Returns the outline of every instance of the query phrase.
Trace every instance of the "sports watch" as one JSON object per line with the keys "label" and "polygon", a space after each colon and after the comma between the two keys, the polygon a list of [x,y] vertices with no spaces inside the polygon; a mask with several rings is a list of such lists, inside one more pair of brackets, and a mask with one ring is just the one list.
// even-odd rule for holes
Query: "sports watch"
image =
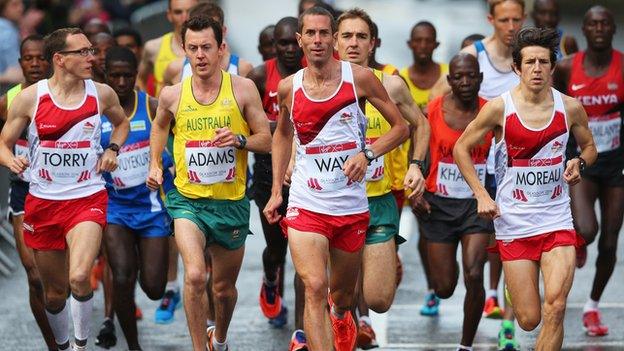
{"label": "sports watch", "polygon": [[247,141],[246,137],[244,135],[238,134],[237,133],[236,138],[239,144],[240,145],[235,148],[240,149],[242,149],[241,150],[245,148]]}
{"label": "sports watch", "polygon": [[372,161],[376,159],[376,157],[374,153],[371,149],[365,148],[363,151],[364,155],[367,160],[369,165],[370,165]]}
{"label": "sports watch", "polygon": [[105,148],[108,149],[109,149],[113,151],[118,155],[119,154],[120,146],[118,144],[114,143],[109,143],[109,145]]}

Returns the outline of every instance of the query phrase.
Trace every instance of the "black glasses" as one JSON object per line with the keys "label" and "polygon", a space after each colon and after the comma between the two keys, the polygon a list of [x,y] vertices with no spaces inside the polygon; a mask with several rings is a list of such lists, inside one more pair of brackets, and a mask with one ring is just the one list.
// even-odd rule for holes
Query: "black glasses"
{"label": "black glasses", "polygon": [[89,47],[91,48],[84,48],[76,50],[59,51],[58,53],[61,54],[65,55],[70,54],[77,54],[81,56],[85,57],[89,55],[95,55],[99,53],[98,49],[94,47]]}

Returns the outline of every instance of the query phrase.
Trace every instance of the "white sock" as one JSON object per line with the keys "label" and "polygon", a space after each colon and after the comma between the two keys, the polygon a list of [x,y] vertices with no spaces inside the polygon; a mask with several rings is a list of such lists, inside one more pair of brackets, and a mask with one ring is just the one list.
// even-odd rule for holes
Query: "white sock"
{"label": "white sock", "polygon": [[486,292],[486,299],[492,297],[498,298],[496,297],[498,297],[497,290],[498,289],[488,289]]}
{"label": "white sock", "polygon": [[73,293],[71,295],[71,306],[75,337],[76,340],[83,341],[87,339],[89,335],[90,329],[91,318],[93,310],[93,292],[92,292],[86,296],[78,297]]}
{"label": "white sock", "polygon": [[227,340],[221,343],[216,340],[216,338],[214,338],[212,343],[215,351],[227,351]]}
{"label": "white sock", "polygon": [[593,299],[589,298],[584,306],[583,311],[583,312],[596,311],[598,310],[599,301],[594,301]]}
{"label": "white sock", "polygon": [[174,281],[169,281],[167,282],[165,291],[173,291],[176,293],[180,292],[179,291],[179,286],[177,280],[172,280]]}
{"label": "white sock", "polygon": [[462,350],[472,351],[473,350],[472,346],[465,346],[460,344],[457,349],[457,351]]}
{"label": "white sock", "polygon": [[69,316],[66,302],[61,310],[55,313],[51,312],[46,308],[45,310],[49,324],[52,330],[57,345],[61,345],[68,344],[69,340],[69,330],[68,326],[69,320]]}
{"label": "white sock", "polygon": [[361,316],[360,315],[359,320],[362,321],[368,325],[371,326],[372,324],[371,320],[369,316]]}

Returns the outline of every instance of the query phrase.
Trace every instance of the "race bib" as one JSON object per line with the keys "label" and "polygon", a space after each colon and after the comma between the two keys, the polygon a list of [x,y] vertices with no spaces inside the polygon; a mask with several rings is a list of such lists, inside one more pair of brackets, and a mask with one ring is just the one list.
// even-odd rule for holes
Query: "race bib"
{"label": "race bib", "polygon": [[118,164],[118,168],[110,174],[113,180],[113,186],[117,189],[125,189],[145,184],[148,175],[149,161],[149,140],[139,142],[127,145],[121,148],[117,158]]}
{"label": "race bib", "polygon": [[38,161],[39,168],[38,177],[49,182],[55,182],[61,184],[73,184],[91,179],[93,176],[98,157],[96,153],[92,151],[91,142],[87,141],[64,142],[60,141],[41,141],[39,146]]}
{"label": "race bib", "polygon": [[563,171],[563,156],[559,156],[555,158],[545,159],[526,159],[512,160],[511,174],[514,186],[512,192],[512,197],[515,201],[523,203],[542,203],[549,202],[556,199],[564,193],[564,185],[562,177]]}
{"label": "race bib", "polygon": [[[366,182],[373,182],[383,180],[385,171],[384,166],[384,156],[386,155],[381,155],[375,159],[368,165],[366,173]],[[366,145],[370,145],[375,142],[379,138],[366,138]]]}
{"label": "race bib", "polygon": [[[473,197],[473,192],[465,180],[458,167],[453,161],[452,157],[447,157],[438,162],[438,167],[436,183],[437,184],[436,195],[443,197],[459,199],[467,199]],[[474,164],[479,180],[481,184],[485,184],[486,172],[487,167],[485,162]]]}
{"label": "race bib", "polygon": [[620,111],[600,116],[592,116],[589,120],[589,124],[596,146],[598,153],[600,153],[614,150],[620,147],[620,137],[621,123],[622,123]]}
{"label": "race bib", "polygon": [[343,169],[345,162],[352,156],[359,152],[356,142],[349,142],[345,143],[312,147],[305,148],[305,157],[301,163],[303,167],[302,171],[307,180],[307,184],[310,189],[319,192],[327,192],[342,189],[350,186],[354,183],[349,180],[344,174]]}
{"label": "race bib", "polygon": [[[29,159],[29,153],[28,144],[27,140],[22,139],[18,139],[16,142],[15,147],[15,156],[20,156]],[[28,168],[23,172],[17,175],[17,177],[21,180],[27,182],[29,181],[29,177],[30,169]]]}
{"label": "race bib", "polygon": [[189,182],[191,183],[207,185],[226,182],[234,182],[236,174],[236,151],[234,147],[222,147],[212,146],[212,141],[204,141],[192,140],[186,142],[185,157]]}

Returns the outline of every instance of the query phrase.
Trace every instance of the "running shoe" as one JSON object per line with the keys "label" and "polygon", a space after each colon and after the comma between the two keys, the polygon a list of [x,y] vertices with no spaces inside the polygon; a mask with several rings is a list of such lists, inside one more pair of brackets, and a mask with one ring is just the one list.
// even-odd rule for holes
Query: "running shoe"
{"label": "running shoe", "polygon": [[403,274],[403,266],[402,261],[398,252],[397,253],[397,261],[396,276],[397,274],[396,283],[397,288],[400,284],[402,280]]}
{"label": "running shoe", "polygon": [[74,343],[72,343],[71,346],[71,350],[74,351],[86,351],[87,349],[87,345],[81,346],[79,346]]}
{"label": "running shoe", "polygon": [[174,314],[175,310],[179,307],[181,296],[179,291],[175,292],[170,290],[165,293],[160,305],[157,309],[155,313],[155,323],[160,324],[168,324],[174,321]]}
{"label": "running shoe", "polygon": [[358,324],[357,345],[357,347],[362,349],[367,350],[379,347],[379,346],[376,340],[376,336],[374,331],[371,325],[361,319]]}
{"label": "running shoe", "polygon": [[503,314],[503,310],[499,305],[498,300],[496,296],[490,296],[490,297],[486,299],[484,306],[483,315],[483,317],[493,319],[502,319]]}
{"label": "running shoe", "polygon": [[343,316],[343,318],[339,319],[330,311],[330,317],[334,334],[334,346],[336,351],[352,351],[355,346],[357,334],[357,329],[355,323],[353,319],[350,311],[346,311]]}
{"label": "running shoe", "polygon": [[607,326],[603,325],[601,322],[601,316],[598,310],[592,310],[583,313],[583,326],[585,331],[588,336],[603,336],[607,335],[609,330]]}
{"label": "running shoe", "polygon": [[420,310],[420,314],[424,316],[437,316],[439,313],[439,309],[440,299],[433,293],[428,293],[425,297],[425,302],[423,306],[422,306]]}
{"label": "running shoe", "polygon": [[102,281],[105,264],[105,259],[104,261],[103,257],[99,257],[93,267],[91,271],[90,278],[90,283],[92,290],[96,291],[99,287],[99,282],[101,282]]}
{"label": "running shoe", "polygon": [[274,284],[274,286],[270,287],[263,281],[261,287],[259,302],[262,311],[265,316],[270,319],[273,319],[278,317],[282,309],[282,300],[279,294],[279,284]]}
{"label": "running shoe", "polygon": [[279,314],[276,318],[269,319],[269,324],[275,328],[281,328],[288,323],[288,311],[287,307],[283,306]]}
{"label": "running shoe", "polygon": [[307,340],[304,331],[300,329],[293,331],[293,333],[290,342],[288,351],[308,351],[307,342]]}
{"label": "running shoe", "polygon": [[115,331],[115,326],[112,320],[108,319],[103,322],[95,341],[95,345],[103,348],[108,349],[115,346],[117,342],[117,339]]}
{"label": "running shoe", "polygon": [[135,316],[136,320],[142,320],[143,318],[143,313],[140,307],[137,306],[135,301]]}
{"label": "running shoe", "polygon": [[[213,341],[216,328],[215,326],[212,326],[207,328],[207,344],[206,346],[208,351],[214,351]],[[227,344],[226,347],[226,351],[229,350],[229,346]]]}
{"label": "running shoe", "polygon": [[577,268],[581,268],[585,265],[587,258],[587,247],[586,245],[582,245],[582,246],[576,249],[576,266]]}
{"label": "running shoe", "polygon": [[498,351],[519,351],[520,347],[518,343],[515,338],[515,327],[513,321],[504,320],[502,323],[501,328],[499,332]]}

